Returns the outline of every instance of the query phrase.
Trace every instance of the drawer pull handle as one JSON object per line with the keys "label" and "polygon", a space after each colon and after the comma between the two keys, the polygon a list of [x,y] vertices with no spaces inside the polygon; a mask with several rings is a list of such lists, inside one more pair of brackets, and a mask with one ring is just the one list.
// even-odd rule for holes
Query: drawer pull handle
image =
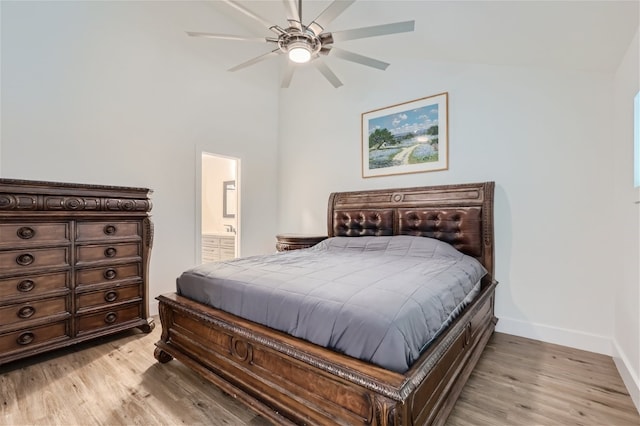
{"label": "drawer pull handle", "polygon": [[27,292],[31,291],[35,287],[35,283],[31,280],[24,280],[20,282],[19,282],[17,286],[17,290],[21,292]]}
{"label": "drawer pull handle", "polygon": [[117,318],[117,314],[114,312],[110,312],[105,315],[104,322],[108,324],[112,324],[116,322]]}
{"label": "drawer pull handle", "polygon": [[103,232],[107,235],[113,235],[115,234],[117,229],[116,228],[114,225],[106,225],[104,228]]}
{"label": "drawer pull handle", "polygon": [[24,306],[18,310],[17,315],[19,318],[24,319],[28,318],[34,315],[36,311],[35,307],[29,306]]}
{"label": "drawer pull handle", "polygon": [[112,247],[108,247],[110,248],[105,249],[104,253],[105,257],[111,258],[115,256],[117,252],[116,248]]}
{"label": "drawer pull handle", "polygon": [[115,291],[107,291],[109,292],[105,293],[104,300],[107,302],[114,302],[118,297],[118,293]]}
{"label": "drawer pull handle", "polygon": [[25,332],[21,334],[20,334],[16,340],[16,342],[20,345],[27,345],[33,342],[35,338],[34,334],[31,332]]}
{"label": "drawer pull handle", "polygon": [[20,255],[16,258],[16,262],[20,265],[25,266],[30,265],[35,260],[34,256],[28,253]]}
{"label": "drawer pull handle", "polygon": [[115,278],[116,278],[117,274],[116,270],[111,268],[106,270],[105,271],[103,275],[107,280],[111,280]]}
{"label": "drawer pull handle", "polygon": [[33,228],[29,227],[22,227],[17,230],[17,234],[19,238],[24,239],[30,239],[34,237],[36,232]]}

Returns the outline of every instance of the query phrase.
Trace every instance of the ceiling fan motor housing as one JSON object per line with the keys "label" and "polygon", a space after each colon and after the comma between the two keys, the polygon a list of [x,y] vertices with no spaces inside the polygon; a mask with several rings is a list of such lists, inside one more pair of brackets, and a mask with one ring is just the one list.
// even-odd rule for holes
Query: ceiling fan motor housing
{"label": "ceiling fan motor housing", "polygon": [[320,50],[322,46],[322,43],[318,37],[309,32],[304,32],[292,27],[287,29],[287,31],[279,36],[278,43],[279,48],[285,53],[289,52],[289,50],[295,47],[302,47],[308,50],[312,56],[316,55]]}

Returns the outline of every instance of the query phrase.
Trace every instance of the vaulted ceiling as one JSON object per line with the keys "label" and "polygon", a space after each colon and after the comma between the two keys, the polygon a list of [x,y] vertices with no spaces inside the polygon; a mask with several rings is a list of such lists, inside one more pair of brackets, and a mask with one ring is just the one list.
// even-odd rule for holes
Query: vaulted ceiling
{"label": "vaulted ceiling", "polygon": [[[478,63],[513,66],[525,66],[614,73],[639,26],[640,1],[444,1],[358,0],[327,27],[331,31],[416,19],[416,32],[343,42],[340,47],[387,61],[399,57],[412,57],[425,60]],[[245,7],[271,22],[286,28],[285,10],[281,0],[237,0]],[[222,1],[213,1],[211,5],[212,12],[221,14],[238,23],[246,30],[245,35],[273,36],[257,22],[243,15]],[[307,23],[317,16],[332,0],[303,0],[303,21]],[[242,42],[211,40],[212,43],[238,43],[237,50],[247,49],[247,59],[253,56],[256,49],[247,47]],[[217,32],[216,27],[190,28],[184,30]],[[265,44],[264,53],[272,48]]]}

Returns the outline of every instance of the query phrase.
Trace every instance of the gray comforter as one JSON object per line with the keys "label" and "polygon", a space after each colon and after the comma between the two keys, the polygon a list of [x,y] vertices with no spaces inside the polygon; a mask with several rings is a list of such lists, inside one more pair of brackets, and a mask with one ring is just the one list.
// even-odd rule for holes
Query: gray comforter
{"label": "gray comforter", "polygon": [[177,280],[178,293],[198,301],[317,344],[397,372],[405,372],[429,344],[479,292],[480,279],[487,273],[478,261],[459,252],[446,243],[425,237],[395,236],[391,237],[337,237],[326,240],[311,248],[263,256],[256,256],[200,265],[183,273]]}

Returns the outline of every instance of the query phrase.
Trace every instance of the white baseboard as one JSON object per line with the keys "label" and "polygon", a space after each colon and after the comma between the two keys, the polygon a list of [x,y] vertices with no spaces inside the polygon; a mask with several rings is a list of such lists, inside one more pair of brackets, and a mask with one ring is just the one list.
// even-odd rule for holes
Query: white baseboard
{"label": "white baseboard", "polygon": [[611,339],[604,336],[532,323],[508,318],[500,317],[496,327],[496,331],[574,348],[611,356],[636,408],[640,413],[640,380],[636,371],[617,343]]}
{"label": "white baseboard", "polygon": [[612,342],[610,338],[604,336],[572,330],[532,323],[514,319],[500,317],[496,327],[496,331],[560,345],[602,354],[612,356]]}
{"label": "white baseboard", "polygon": [[615,364],[635,405],[637,410],[640,412],[640,380],[638,376],[638,372],[633,368],[631,363],[625,355],[623,351],[621,351],[617,341],[613,340],[613,354],[612,356]]}
{"label": "white baseboard", "polygon": [[154,316],[159,314],[159,305],[158,301],[154,299],[151,300],[149,304],[149,314],[150,316]]}

